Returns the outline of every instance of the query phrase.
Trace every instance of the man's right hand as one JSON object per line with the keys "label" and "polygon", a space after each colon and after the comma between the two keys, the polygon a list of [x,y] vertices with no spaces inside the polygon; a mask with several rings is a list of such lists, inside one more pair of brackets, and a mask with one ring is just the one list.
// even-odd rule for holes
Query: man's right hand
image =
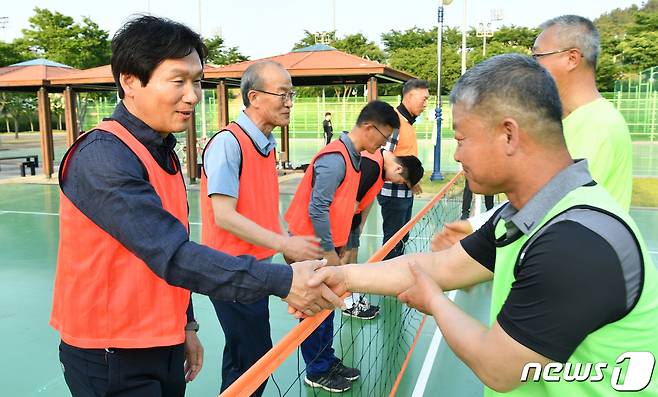
{"label": "man's right hand", "polygon": [[313,259],[317,259],[323,257],[323,251],[319,245],[319,239],[313,236],[291,236],[284,239],[280,250],[288,262],[289,261],[296,262]]}
{"label": "man's right hand", "polygon": [[309,281],[314,274],[315,270],[320,268],[326,264],[326,260],[308,260],[310,261],[298,262],[291,264],[293,271],[293,279],[289,294],[283,300],[287,302],[293,308],[308,316],[311,316],[325,309],[332,309],[335,307],[345,308],[344,301],[325,285],[321,283],[309,287]]}
{"label": "man's right hand", "polygon": [[431,240],[431,250],[434,252],[441,251],[449,248],[473,232],[470,222],[466,220],[459,220],[445,225],[441,232],[436,233]]}
{"label": "man's right hand", "polygon": [[344,266],[326,266],[317,270],[308,282],[308,287],[314,288],[321,285],[325,285],[331,289],[336,295],[341,296],[348,292],[348,288],[347,278]]}

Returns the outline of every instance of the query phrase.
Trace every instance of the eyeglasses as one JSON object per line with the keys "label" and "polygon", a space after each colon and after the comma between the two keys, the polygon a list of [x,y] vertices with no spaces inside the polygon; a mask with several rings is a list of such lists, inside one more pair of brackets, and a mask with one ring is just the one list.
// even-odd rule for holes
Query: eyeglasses
{"label": "eyeglasses", "polygon": [[531,56],[535,59],[539,59],[539,58],[551,55],[562,53],[569,51],[576,48],[567,48],[569,49],[565,49],[556,51],[541,53],[532,53]]}
{"label": "eyeglasses", "polygon": [[263,90],[255,89],[252,90],[255,91],[263,93],[270,95],[277,96],[281,98],[282,102],[286,103],[289,99],[292,103],[298,94],[294,91],[289,91],[285,93],[275,93]]}
{"label": "eyeglasses", "polygon": [[390,138],[383,133],[379,129],[375,124],[371,124],[385,139],[387,142],[388,140]]}

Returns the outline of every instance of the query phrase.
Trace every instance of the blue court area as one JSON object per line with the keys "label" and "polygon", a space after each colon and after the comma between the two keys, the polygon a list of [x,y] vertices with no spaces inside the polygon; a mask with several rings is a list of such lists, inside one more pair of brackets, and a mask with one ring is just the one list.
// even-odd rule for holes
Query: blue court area
{"label": "blue court area", "polygon": [[[1,394],[5,396],[69,396],[57,356],[58,335],[48,325],[57,252],[59,187],[52,185],[0,184],[0,319],[0,337],[3,342],[3,355],[0,374]],[[482,396],[482,386],[472,374],[451,352],[445,343],[436,336],[434,322],[429,318],[398,391],[398,396]],[[204,368],[197,379],[188,386],[188,396],[215,396],[219,388],[220,354],[224,340],[212,306],[206,297],[194,295],[195,311],[201,326],[200,337],[206,351]],[[457,303],[483,322],[487,320],[490,288],[487,284],[464,292],[458,292],[455,298]],[[651,252],[654,264],[658,263],[658,209],[632,209],[631,214],[638,223]],[[297,322],[286,313],[286,305],[277,298],[270,300],[272,335],[275,342],[288,332]],[[360,261],[364,261],[381,243],[381,221],[378,208],[373,210],[364,231]],[[294,353],[275,376],[279,385],[287,384],[297,376],[297,357]],[[198,241],[200,232],[198,201],[198,191],[194,190],[189,193],[192,238]],[[358,344],[368,343],[368,329],[380,325],[384,318],[378,317],[358,340]],[[291,389],[289,395],[315,395],[311,389],[302,386]],[[274,382],[269,381],[266,396],[279,396]],[[352,328],[344,327],[340,336],[345,339],[352,338]],[[282,207],[286,208],[291,198],[290,194],[282,194]],[[395,300],[388,299],[381,304],[395,307]],[[415,211],[424,205],[423,200],[416,200]],[[374,389],[369,395],[379,396],[383,391]]]}

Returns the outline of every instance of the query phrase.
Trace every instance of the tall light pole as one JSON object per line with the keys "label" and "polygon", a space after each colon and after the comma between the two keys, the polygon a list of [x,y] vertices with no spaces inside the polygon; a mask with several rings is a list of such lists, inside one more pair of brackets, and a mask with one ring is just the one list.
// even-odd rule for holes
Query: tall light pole
{"label": "tall light pole", "polygon": [[6,28],[8,24],[9,20],[9,17],[5,16],[0,16],[0,29],[4,30],[3,31],[3,41],[6,41]]}
{"label": "tall light pole", "polygon": [[478,28],[476,32],[476,36],[478,37],[482,37],[483,39],[483,58],[486,57],[486,41],[487,37],[493,37],[494,34],[491,25],[491,23],[487,23],[485,27],[485,23],[479,23]]}
{"label": "tall light pole", "polygon": [[444,5],[449,5],[453,0],[439,0],[438,15],[437,42],[437,106],[435,110],[436,119],[437,133],[434,149],[434,166],[432,175],[430,177],[431,181],[441,180],[445,179],[440,170],[441,166],[441,143],[442,121],[442,109],[441,86],[442,58],[442,35],[444,16]]}
{"label": "tall light pole", "polygon": [[332,28],[333,32],[336,32],[336,0],[331,0],[332,2]]}
{"label": "tall light pole", "polygon": [[466,71],[466,54],[467,56],[466,47],[467,28],[467,0],[464,0],[463,18],[462,33],[461,61],[461,74],[463,75]]}
{"label": "tall light pole", "polygon": [[[201,91],[201,124],[202,136],[205,141],[207,137],[206,114],[205,99],[204,91],[202,86]],[[198,0],[198,22],[199,34],[202,35],[202,0]]]}

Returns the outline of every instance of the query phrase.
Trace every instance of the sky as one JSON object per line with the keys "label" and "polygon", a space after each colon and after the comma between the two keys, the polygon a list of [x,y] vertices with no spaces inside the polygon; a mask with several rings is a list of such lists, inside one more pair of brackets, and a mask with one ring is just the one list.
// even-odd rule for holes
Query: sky
{"label": "sky", "polygon": [[[186,24],[206,37],[221,34],[228,46],[236,46],[244,54],[254,59],[286,53],[292,48],[293,44],[304,36],[304,29],[314,32],[333,30],[334,24],[339,36],[360,32],[370,39],[381,45],[380,35],[391,30],[405,30],[413,27],[430,28],[437,25],[437,11],[439,0],[216,0],[113,0],[109,1],[79,0],[23,0],[17,1],[3,0],[4,6],[0,8],[0,17],[8,17],[6,25],[0,32],[0,40],[9,41],[21,36],[21,29],[29,28],[28,18],[33,15],[34,7],[45,8],[70,16],[79,22],[85,16],[89,17],[112,35],[132,15],[138,13],[148,13],[173,19]],[[577,14],[593,19],[616,8],[625,8],[634,4],[641,5],[643,1],[623,0],[560,0],[542,1],[520,0],[453,0],[452,4],[445,6],[445,25],[458,27],[463,25],[465,2],[467,26],[474,26],[491,21],[492,9],[502,10],[502,21],[491,23],[494,28],[504,25],[511,25],[535,27],[542,22],[555,16],[566,14]]]}

